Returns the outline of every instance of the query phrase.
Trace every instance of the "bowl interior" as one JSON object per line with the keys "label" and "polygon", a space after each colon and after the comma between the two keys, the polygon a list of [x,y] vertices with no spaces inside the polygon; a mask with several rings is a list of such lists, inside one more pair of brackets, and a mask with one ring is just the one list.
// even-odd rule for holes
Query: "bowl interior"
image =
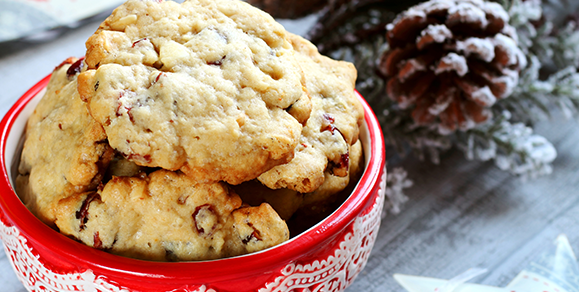
{"label": "bowl interior", "polygon": [[[3,162],[7,187],[11,192],[3,192],[0,196],[0,212],[3,208],[7,217],[32,241],[40,239],[34,237],[42,237],[43,244],[67,257],[79,260],[88,265],[107,270],[128,271],[132,274],[148,274],[171,275],[172,273],[183,274],[183,267],[191,268],[195,266],[204,265],[205,272],[201,271],[199,277],[210,276],[209,271],[212,265],[218,264],[221,268],[228,266],[233,269],[241,263],[251,260],[267,269],[280,261],[288,263],[302,254],[310,252],[312,244],[344,228],[339,226],[341,221],[353,221],[367,201],[367,196],[379,180],[379,175],[384,166],[384,144],[382,134],[378,123],[371,109],[360,95],[356,93],[365,108],[365,122],[360,130],[360,136],[363,146],[365,161],[365,168],[364,173],[350,196],[344,203],[330,215],[306,231],[279,245],[256,253],[224,259],[198,262],[167,263],[149,262],[121,257],[90,248],[68,238],[54,231],[31,214],[17,197],[14,191],[15,180],[17,173],[19,158],[23,143],[23,134],[28,118],[44,94],[46,85],[48,81],[48,77],[40,82],[22,97],[7,114],[1,124],[3,136],[1,153]],[[10,204],[9,208],[1,205]]]}

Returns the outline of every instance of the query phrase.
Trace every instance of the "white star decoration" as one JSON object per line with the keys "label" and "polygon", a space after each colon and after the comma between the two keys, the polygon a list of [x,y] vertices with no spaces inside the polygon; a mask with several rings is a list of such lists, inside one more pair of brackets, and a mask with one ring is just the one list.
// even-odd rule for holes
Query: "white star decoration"
{"label": "white star decoration", "polygon": [[464,283],[469,280],[487,271],[479,269],[471,269],[460,275],[450,280],[439,279],[398,274],[393,275],[396,281],[409,292],[579,292],[579,265],[567,238],[565,235],[559,235],[556,240],[554,248],[542,254],[517,275],[506,287],[502,288],[476,284]]}

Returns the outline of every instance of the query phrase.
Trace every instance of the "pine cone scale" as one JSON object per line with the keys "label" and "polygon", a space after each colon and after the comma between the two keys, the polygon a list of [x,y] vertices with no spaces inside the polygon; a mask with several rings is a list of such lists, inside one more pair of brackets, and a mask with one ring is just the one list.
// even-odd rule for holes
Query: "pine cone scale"
{"label": "pine cone scale", "polygon": [[483,60],[488,63],[492,62],[495,57],[495,47],[491,40],[487,38],[483,39],[479,38],[471,37],[464,40],[458,40],[455,44],[447,46],[448,49],[463,54],[467,57],[471,57],[472,56]]}
{"label": "pine cone scale", "polygon": [[473,80],[476,78],[456,78],[456,76],[453,80],[457,86],[461,89],[463,93],[466,98],[473,101],[477,104],[482,107],[488,107],[492,105],[497,100],[488,86],[486,85],[479,85]]}
{"label": "pine cone scale", "polygon": [[402,89],[403,85],[395,78],[389,80],[387,84],[387,91],[390,96],[394,98],[398,105],[401,109],[405,109],[409,107],[416,102],[416,98],[411,96],[405,92],[407,91]]}
{"label": "pine cone scale", "polygon": [[434,103],[432,100],[422,100],[416,104],[416,106],[412,112],[411,115],[417,125],[428,125],[434,122],[436,118],[436,116],[431,114],[429,111],[429,107],[430,109]]}
{"label": "pine cone scale", "polygon": [[389,44],[395,46],[402,44],[409,43],[414,43],[424,30],[431,25],[434,25],[438,23],[436,19],[431,17],[426,17],[419,15],[406,19],[403,19],[400,24],[395,27],[391,30],[389,30],[386,36]]}
{"label": "pine cone scale", "polygon": [[488,25],[486,14],[483,10],[471,3],[467,2],[457,2],[457,4],[453,6],[448,9],[448,14],[446,22],[446,25],[451,28],[458,25],[463,26],[471,26],[477,30],[481,30],[485,29]]}
{"label": "pine cone scale", "polygon": [[467,62],[465,57],[452,52],[442,58],[438,64],[435,69],[435,75],[439,75],[442,73],[450,71],[454,71],[457,75],[462,77],[467,74],[469,69],[467,63]]}
{"label": "pine cone scale", "polygon": [[397,77],[401,83],[405,83],[409,80],[411,80],[421,73],[427,72],[431,67],[442,55],[443,51],[436,48],[432,48],[425,54],[416,56],[415,58],[410,58],[397,64],[398,66],[394,68],[395,71],[398,70]]}
{"label": "pine cone scale", "polygon": [[383,54],[381,57],[379,69],[384,76],[395,75],[398,70],[398,67],[402,61],[407,59],[411,57],[411,56],[415,54],[415,50],[411,46],[404,48],[397,48],[390,51],[386,54]]}
{"label": "pine cone scale", "polygon": [[448,107],[458,93],[456,88],[452,87],[449,82],[444,82],[439,88],[435,95],[436,99],[434,103],[428,109],[428,111],[431,115],[436,116],[438,115],[448,108]]}
{"label": "pine cone scale", "polygon": [[450,39],[453,37],[452,31],[443,25],[429,25],[426,29],[422,31],[421,35],[417,38],[417,49],[421,50],[434,43],[443,43]]}
{"label": "pine cone scale", "polygon": [[477,105],[476,103],[471,101],[464,102],[465,106],[465,111],[469,113],[474,122],[479,123],[485,122],[485,121],[489,120],[492,116],[490,109]]}
{"label": "pine cone scale", "polygon": [[410,96],[414,99],[423,96],[432,85],[433,82],[436,76],[435,75],[430,73],[426,73],[420,77],[416,80],[416,83],[412,82],[407,82],[408,86],[412,86],[412,90],[410,92]]}
{"label": "pine cone scale", "polygon": [[448,132],[449,133],[454,131],[460,126],[465,125],[466,119],[463,114],[462,110],[460,109],[460,105],[457,100],[453,100],[450,104],[448,108],[439,115],[441,122],[438,128],[444,133]]}
{"label": "pine cone scale", "polygon": [[515,87],[518,82],[518,74],[515,70],[505,69],[501,72],[496,71],[494,68],[490,68],[482,63],[475,60],[469,61],[469,66],[473,75],[479,77],[479,83],[483,83],[488,86],[489,86],[493,94],[498,98],[504,98],[511,94]]}
{"label": "pine cone scale", "polygon": [[403,83],[415,76],[421,72],[425,72],[427,69],[427,63],[422,60],[418,59],[410,59],[406,62],[405,62],[403,66],[399,71],[397,75],[398,80]]}

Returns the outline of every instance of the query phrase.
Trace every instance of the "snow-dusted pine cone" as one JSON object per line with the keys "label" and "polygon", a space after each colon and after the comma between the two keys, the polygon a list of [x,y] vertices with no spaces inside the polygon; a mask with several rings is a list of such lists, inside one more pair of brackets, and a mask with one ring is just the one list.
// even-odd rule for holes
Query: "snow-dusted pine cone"
{"label": "snow-dusted pine cone", "polygon": [[415,122],[420,125],[436,125],[441,133],[448,134],[458,129],[465,130],[489,119],[491,115],[489,108],[498,99],[509,96],[517,84],[520,70],[526,66],[526,58],[517,45],[517,36],[513,27],[508,24],[509,15],[499,4],[480,0],[433,0],[413,7],[398,16],[388,27],[387,37],[390,48],[381,57],[379,69],[387,80],[387,93],[402,108],[412,108],[412,115]]}

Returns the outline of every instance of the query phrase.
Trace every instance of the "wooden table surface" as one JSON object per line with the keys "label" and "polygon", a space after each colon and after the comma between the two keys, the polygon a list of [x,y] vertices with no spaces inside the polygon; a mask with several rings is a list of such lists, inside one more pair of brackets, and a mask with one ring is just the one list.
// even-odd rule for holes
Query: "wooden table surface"
{"label": "wooden table surface", "polygon": [[[392,278],[393,273],[400,273],[445,278],[450,278],[472,267],[488,268],[489,273],[478,278],[475,282],[497,286],[504,286],[535,256],[554,241],[558,234],[566,233],[574,249],[579,250],[579,123],[574,120],[555,119],[539,125],[538,132],[551,140],[558,150],[558,157],[554,163],[554,172],[550,176],[524,181],[499,170],[489,163],[467,162],[461,151],[451,151],[442,156],[442,163],[437,166],[407,158],[404,165],[416,185],[407,191],[409,199],[399,215],[389,215],[383,219],[379,234],[367,266],[347,291],[404,291]],[[0,44],[0,116],[4,115],[13,103],[29,88],[47,74],[66,57],[84,55],[84,42],[94,31],[101,20],[96,20],[49,41],[33,43]],[[24,292],[24,288],[18,281],[4,253],[0,249],[0,292]],[[287,29],[300,33],[304,31],[304,26],[298,25]]]}

